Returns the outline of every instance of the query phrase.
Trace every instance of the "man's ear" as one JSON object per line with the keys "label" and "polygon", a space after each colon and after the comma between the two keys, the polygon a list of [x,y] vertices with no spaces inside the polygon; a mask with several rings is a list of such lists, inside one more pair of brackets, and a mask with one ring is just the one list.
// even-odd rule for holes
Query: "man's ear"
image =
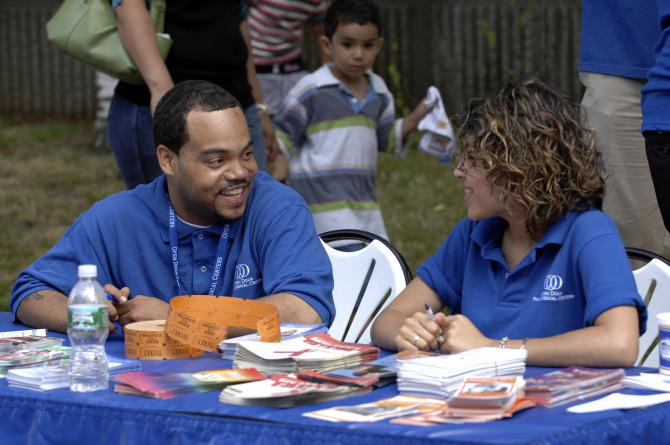
{"label": "man's ear", "polygon": [[332,62],[332,52],[331,47],[332,43],[330,39],[324,35],[319,36],[319,42],[322,49],[323,54],[327,56],[327,58],[331,60]]}
{"label": "man's ear", "polygon": [[174,152],[162,144],[157,146],[156,152],[158,159],[159,164],[161,169],[165,175],[174,175],[176,170],[176,166],[178,154]]}

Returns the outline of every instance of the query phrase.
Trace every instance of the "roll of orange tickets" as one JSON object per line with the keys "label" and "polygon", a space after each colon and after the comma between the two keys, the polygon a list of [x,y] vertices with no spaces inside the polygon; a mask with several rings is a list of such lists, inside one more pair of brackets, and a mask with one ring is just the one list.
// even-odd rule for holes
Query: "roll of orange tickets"
{"label": "roll of orange tickets", "polygon": [[160,343],[157,332],[147,332],[141,335],[137,335],[136,323],[126,325],[124,331],[126,335],[126,356],[131,358],[154,359],[182,358],[200,355],[203,350],[214,352],[221,340],[227,338],[228,326],[256,329],[264,342],[278,342],[280,338],[279,318],[277,310],[274,305],[258,301],[227,297],[218,297],[199,295],[175,297],[171,300],[167,319],[164,323],[163,332],[164,342]]}
{"label": "roll of orange tickets", "polygon": [[168,337],[165,332],[165,320],[152,320],[127,324],[124,328],[125,342],[125,355],[130,358],[150,360],[161,360],[194,357],[201,356],[203,351],[175,341]]}

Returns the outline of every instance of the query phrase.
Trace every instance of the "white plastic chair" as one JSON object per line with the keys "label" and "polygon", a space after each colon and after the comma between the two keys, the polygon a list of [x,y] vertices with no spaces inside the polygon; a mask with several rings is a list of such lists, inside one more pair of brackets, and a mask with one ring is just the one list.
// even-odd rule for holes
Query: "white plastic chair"
{"label": "white plastic chair", "polygon": [[[333,266],[334,284],[333,296],[336,312],[335,318],[329,330],[329,335],[342,341],[371,344],[370,330],[375,317],[404,289],[411,279],[410,270],[401,254],[387,240],[368,232],[357,230],[335,230],[319,235]],[[345,240],[366,244],[361,250],[350,252],[338,250],[329,244],[335,242],[340,242]]]}
{"label": "white plastic chair", "polygon": [[646,333],[640,337],[639,352],[636,366],[659,367],[658,340],[658,324],[655,315],[661,312],[670,312],[670,261],[663,257],[652,252],[641,249],[627,247],[627,254],[630,259],[646,262],[647,263],[633,271],[638,292],[647,306],[648,316]]}

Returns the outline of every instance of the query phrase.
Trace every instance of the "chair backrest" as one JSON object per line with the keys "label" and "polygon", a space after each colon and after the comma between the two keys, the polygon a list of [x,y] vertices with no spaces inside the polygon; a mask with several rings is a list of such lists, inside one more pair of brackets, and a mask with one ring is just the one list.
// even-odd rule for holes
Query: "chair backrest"
{"label": "chair backrest", "polygon": [[[329,330],[329,335],[343,341],[359,343],[371,343],[370,331],[372,323],[378,314],[404,289],[411,279],[410,270],[401,254],[386,240],[369,232],[354,230],[335,230],[320,235],[333,267],[334,283],[333,295],[336,312],[335,318]],[[330,246],[329,243],[347,240],[367,245],[361,249],[356,251],[342,251]]]}
{"label": "chair backrest", "polygon": [[638,292],[647,306],[648,316],[646,333],[640,337],[639,352],[636,366],[659,367],[658,338],[658,324],[655,315],[661,312],[670,312],[670,261],[660,255],[642,249],[632,248],[626,248],[629,258],[647,263],[633,272]]}

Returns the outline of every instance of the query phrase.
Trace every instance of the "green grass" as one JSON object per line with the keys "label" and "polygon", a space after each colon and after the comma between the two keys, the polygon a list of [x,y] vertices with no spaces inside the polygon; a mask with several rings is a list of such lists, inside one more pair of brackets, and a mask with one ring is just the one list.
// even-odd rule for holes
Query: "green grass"
{"label": "green grass", "polygon": [[[0,238],[0,310],[7,310],[11,287],[19,272],[52,246],[77,217],[97,200],[124,188],[111,151],[93,148],[94,130],[91,122],[21,122],[0,117],[0,226],[3,232]],[[454,225],[464,214],[461,189],[452,176],[452,168],[414,150],[405,159],[381,154],[378,178],[379,196],[391,240],[402,253],[413,270],[438,247]]]}

